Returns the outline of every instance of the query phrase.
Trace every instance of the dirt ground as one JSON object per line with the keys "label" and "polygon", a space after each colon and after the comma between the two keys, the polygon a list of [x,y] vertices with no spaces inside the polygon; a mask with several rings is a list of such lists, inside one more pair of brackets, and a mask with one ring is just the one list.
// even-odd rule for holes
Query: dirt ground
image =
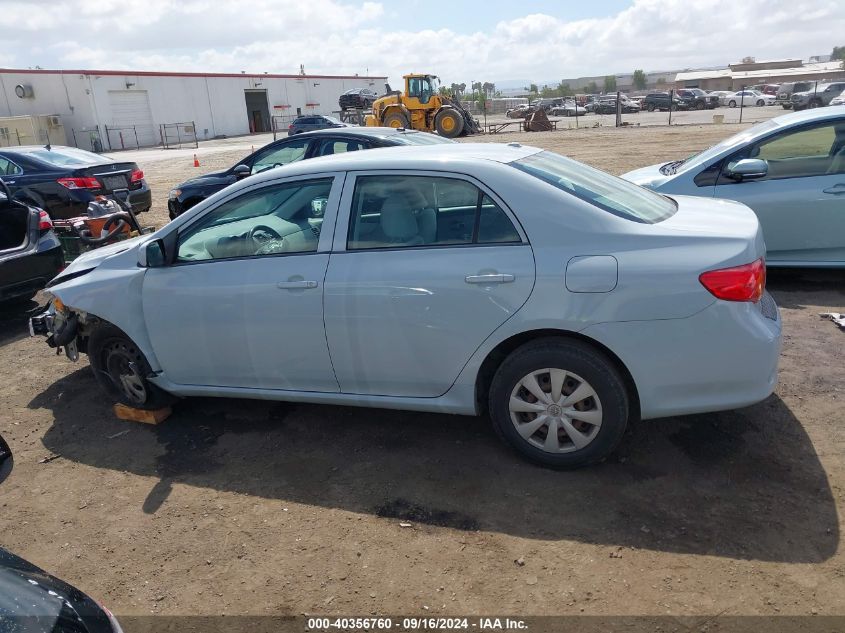
{"label": "dirt ground", "polygon": [[[41,339],[28,339],[25,318],[39,307],[0,312],[0,430],[15,452],[15,470],[0,486],[0,544],[96,596],[119,615],[168,614],[647,614],[845,614],[845,561],[840,540],[845,499],[845,333],[818,317],[819,311],[845,311],[845,273],[785,271],[771,273],[769,287],[781,307],[785,333],[778,392],[760,405],[737,411],[640,423],[631,428],[618,454],[603,465],[575,472],[553,472],[525,464],[495,439],[487,420],[443,415],[235,400],[196,399],[180,403],[164,425],[149,426],[118,421],[98,388],[84,358],[77,365],[52,354]],[[511,134],[479,140],[529,143],[553,149],[614,173],[702,150],[740,127],[727,125],[660,129],[591,129],[542,134]],[[183,158],[141,163],[155,194],[155,208],[144,220],[160,225],[166,221],[166,191],[188,176],[233,164],[243,150],[206,155],[199,170]]]}

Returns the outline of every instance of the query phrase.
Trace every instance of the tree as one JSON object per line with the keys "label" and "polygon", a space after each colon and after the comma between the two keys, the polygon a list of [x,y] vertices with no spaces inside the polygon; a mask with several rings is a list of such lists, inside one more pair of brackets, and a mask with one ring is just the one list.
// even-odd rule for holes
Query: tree
{"label": "tree", "polygon": [[831,60],[845,60],[845,45],[841,46],[834,46],[831,55]]}
{"label": "tree", "polygon": [[616,77],[612,75],[609,75],[604,78],[604,92],[608,93],[616,91],[617,86]]}
{"label": "tree", "polygon": [[538,88],[536,84],[533,83],[528,86],[523,88],[525,89],[524,90],[528,91],[529,95],[532,94],[537,95],[539,92]]}
{"label": "tree", "polygon": [[592,81],[586,85],[584,89],[589,94],[595,94],[599,92],[599,90],[598,86],[595,81]]}
{"label": "tree", "polygon": [[573,96],[576,92],[570,87],[569,83],[561,82],[558,87],[559,95],[563,97],[569,96]]}
{"label": "tree", "polygon": [[639,90],[644,90],[647,84],[647,80],[646,75],[642,69],[634,69],[632,80],[635,88]]}

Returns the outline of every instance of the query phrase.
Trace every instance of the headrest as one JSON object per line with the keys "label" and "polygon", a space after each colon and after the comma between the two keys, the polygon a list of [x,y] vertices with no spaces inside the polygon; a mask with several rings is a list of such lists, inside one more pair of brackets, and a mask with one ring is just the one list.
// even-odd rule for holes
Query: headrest
{"label": "headrest", "polygon": [[402,197],[398,196],[393,196],[384,200],[381,210],[381,227],[387,238],[394,241],[406,241],[418,235],[418,229],[417,222],[412,209]]}

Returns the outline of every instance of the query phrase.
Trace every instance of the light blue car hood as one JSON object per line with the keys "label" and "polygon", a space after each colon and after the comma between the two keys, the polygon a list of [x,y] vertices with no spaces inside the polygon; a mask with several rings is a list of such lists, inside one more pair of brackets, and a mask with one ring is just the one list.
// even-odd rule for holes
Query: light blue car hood
{"label": "light blue car hood", "polygon": [[110,245],[97,248],[82,254],[71,262],[59,275],[52,280],[49,286],[55,286],[62,283],[66,279],[71,278],[79,273],[96,268],[106,260],[114,256],[130,250],[135,251],[139,245],[149,239],[150,235],[144,235],[115,243]]}
{"label": "light blue car hood", "polygon": [[647,188],[654,189],[668,181],[671,177],[665,175],[660,172],[660,167],[665,163],[661,163],[638,169],[625,173],[620,177],[633,183]]}

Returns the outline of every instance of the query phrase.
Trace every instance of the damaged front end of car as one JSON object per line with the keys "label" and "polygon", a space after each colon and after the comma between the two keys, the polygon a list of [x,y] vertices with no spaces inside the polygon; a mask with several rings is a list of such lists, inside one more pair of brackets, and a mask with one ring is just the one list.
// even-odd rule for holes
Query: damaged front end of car
{"label": "damaged front end of car", "polygon": [[69,360],[77,362],[81,353],[87,353],[86,346],[89,332],[91,327],[97,319],[85,312],[68,308],[57,296],[52,296],[45,311],[30,318],[29,323],[30,336],[46,335],[46,343],[59,354],[63,351]]}

